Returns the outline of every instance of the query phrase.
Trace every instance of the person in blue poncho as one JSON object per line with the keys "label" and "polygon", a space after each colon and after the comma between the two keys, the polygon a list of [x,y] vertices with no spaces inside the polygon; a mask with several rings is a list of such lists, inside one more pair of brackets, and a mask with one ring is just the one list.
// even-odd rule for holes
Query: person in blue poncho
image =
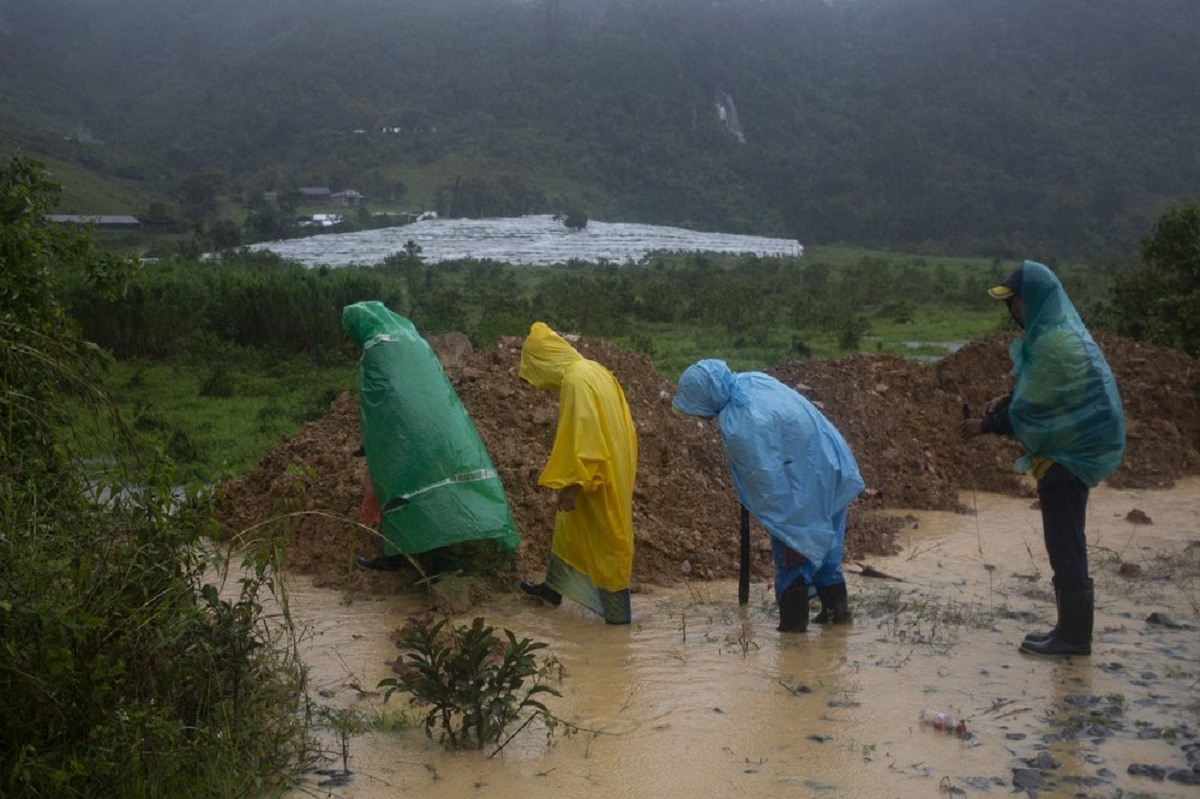
{"label": "person in blue poncho", "polygon": [[810,593],[814,589],[823,606],[816,623],[849,623],[852,618],[841,564],[849,505],[865,487],[852,451],[834,425],[809,401],[793,389],[763,372],[733,373],[723,360],[706,359],[689,366],[679,379],[672,405],[677,411],[697,417],[716,418],[738,498],[770,534],[775,571],[774,590],[779,607],[781,632],[806,632],[808,625]]}
{"label": "person in blue poncho", "polygon": [[960,435],[966,440],[982,434],[1013,435],[1027,451],[1016,463],[1018,473],[1030,473],[1036,478],[1042,516],[1044,541],[1053,575],[1058,622],[1050,632],[1028,634],[1018,649],[1023,653],[1046,656],[1090,655],[1094,615],[1094,587],[1088,571],[1085,519],[1089,491],[1117,468],[1122,459],[1125,442],[1125,422],[1121,398],[1111,370],[1054,273],[1043,264],[1027,260],[989,293],[992,297],[1006,301],[1012,319],[1026,332],[1009,346],[1016,381],[1012,393],[988,401],[981,418],[967,418],[960,423]]}

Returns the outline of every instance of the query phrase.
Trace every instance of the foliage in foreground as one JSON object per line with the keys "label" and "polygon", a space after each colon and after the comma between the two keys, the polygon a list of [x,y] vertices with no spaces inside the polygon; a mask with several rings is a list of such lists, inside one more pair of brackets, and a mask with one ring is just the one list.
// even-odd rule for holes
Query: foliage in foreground
{"label": "foliage in foreground", "polygon": [[292,632],[284,619],[267,617],[261,598],[276,589],[276,557],[257,557],[237,587],[224,591],[224,563],[204,555],[199,545],[209,531],[212,510],[207,497],[194,493],[177,501],[162,483],[123,492],[117,484],[102,487],[114,499],[101,505],[80,494],[80,484],[60,474],[54,489],[18,489],[10,483],[0,502],[2,597],[0,603],[0,751],[4,751],[0,793],[9,797],[65,797],[245,796],[261,791],[304,755],[303,670],[289,643]]}
{"label": "foliage in foreground", "polygon": [[455,748],[482,748],[489,743],[497,743],[511,724],[524,719],[523,726],[540,716],[547,725],[547,736],[552,736],[557,720],[539,698],[545,695],[562,695],[545,681],[560,669],[557,660],[551,657],[539,658],[535,653],[548,645],[525,638],[518,641],[512,632],[504,629],[505,641],[494,634],[496,629],[477,616],[470,625],[452,626],[447,618],[434,622],[429,617],[407,629],[396,644],[406,651],[399,676],[382,680],[378,687],[386,688],[385,700],[398,691],[411,693],[411,703],[426,705],[425,732],[432,739],[437,729],[438,741]]}
{"label": "foliage in foreground", "polygon": [[127,437],[110,440],[110,460],[85,463],[74,456],[75,441],[61,433],[69,399],[80,400],[120,435],[125,429],[99,386],[100,353],[83,336],[59,300],[54,274],[77,273],[101,296],[116,297],[134,267],[120,259],[94,252],[89,239],[44,224],[42,216],[54,207],[56,191],[37,162],[16,157],[0,170],[0,531],[0,795],[7,797],[242,797],[260,793],[292,771],[307,752],[305,680],[286,613],[268,614],[263,598],[279,594],[277,549],[264,545],[251,554],[238,587],[225,588],[226,561],[207,546],[214,524],[214,496],[203,490],[176,491],[170,462],[149,456],[141,460]]}
{"label": "foliage in foreground", "polygon": [[1181,350],[1193,356],[1200,356],[1200,202],[1171,208],[1156,221],[1153,234],[1140,244],[1141,265],[1137,269],[1116,276],[1112,290],[1110,311],[1116,331],[1122,335]]}

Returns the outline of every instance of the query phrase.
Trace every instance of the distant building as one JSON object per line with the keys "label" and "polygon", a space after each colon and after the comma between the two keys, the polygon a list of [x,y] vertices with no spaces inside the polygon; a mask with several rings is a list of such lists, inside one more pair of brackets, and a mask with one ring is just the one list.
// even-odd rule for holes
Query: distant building
{"label": "distant building", "polygon": [[309,217],[303,217],[298,220],[298,226],[305,228],[313,227],[328,228],[337,226],[343,222],[343,216],[336,214],[314,214]]}
{"label": "distant building", "polygon": [[329,201],[331,194],[329,187],[300,187],[298,190],[301,200],[308,201]]}
{"label": "distant building", "polygon": [[340,206],[355,207],[359,206],[364,198],[362,194],[355,190],[351,189],[330,194],[329,198],[332,204]]}
{"label": "distant building", "polygon": [[121,215],[45,215],[45,219],[60,226],[73,225],[89,225],[97,228],[110,229],[133,229],[141,227],[140,220],[133,216]]}

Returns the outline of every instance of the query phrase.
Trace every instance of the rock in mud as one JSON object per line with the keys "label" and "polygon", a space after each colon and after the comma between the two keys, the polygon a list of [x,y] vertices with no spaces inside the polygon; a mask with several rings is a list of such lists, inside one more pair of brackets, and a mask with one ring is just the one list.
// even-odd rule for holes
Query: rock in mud
{"label": "rock in mud", "polygon": [[1032,791],[1044,786],[1045,782],[1040,772],[1033,769],[1025,768],[1013,768],[1013,787],[1021,790]]}
{"label": "rock in mud", "polygon": [[1129,774],[1137,776],[1145,776],[1157,781],[1161,781],[1166,777],[1167,771],[1163,766],[1136,763],[1130,765],[1127,770]]}
{"label": "rock in mud", "polygon": [[1173,629],[1187,629],[1185,625],[1173,619],[1164,613],[1155,611],[1151,613],[1146,619],[1147,623],[1161,626]]}

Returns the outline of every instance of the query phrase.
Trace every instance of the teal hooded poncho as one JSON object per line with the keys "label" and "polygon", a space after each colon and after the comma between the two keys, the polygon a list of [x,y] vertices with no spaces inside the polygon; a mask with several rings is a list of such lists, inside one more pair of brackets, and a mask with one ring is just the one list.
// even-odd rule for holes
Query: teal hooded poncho
{"label": "teal hooded poncho", "polygon": [[1020,297],[1023,310],[1025,335],[1013,341],[1009,349],[1016,381],[1008,411],[1014,434],[1028,452],[1014,464],[1019,473],[1029,472],[1034,458],[1043,458],[1060,463],[1090,486],[1095,486],[1118,467],[1123,456],[1126,429],[1122,403],[1115,380],[1107,362],[1054,273],[1042,264],[1026,260],[1021,267]]}
{"label": "teal hooded poncho", "polygon": [[430,346],[417,332],[412,323],[375,300],[346,306],[343,310],[343,326],[352,341],[363,350],[359,368],[361,426],[369,476],[381,508],[385,554],[415,554],[466,541],[493,540],[503,549],[517,549],[519,538],[500,479],[475,428]]}

